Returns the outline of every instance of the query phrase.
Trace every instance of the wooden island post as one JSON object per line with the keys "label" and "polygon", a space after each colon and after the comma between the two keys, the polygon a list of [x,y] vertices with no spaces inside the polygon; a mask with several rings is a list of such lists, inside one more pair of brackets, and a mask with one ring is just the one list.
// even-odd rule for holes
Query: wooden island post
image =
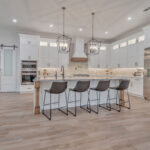
{"label": "wooden island post", "polygon": [[35,83],[34,81],[35,93],[35,100],[36,100],[34,108],[34,114],[40,114],[40,110],[39,101],[39,93],[40,85],[40,81],[36,81]]}

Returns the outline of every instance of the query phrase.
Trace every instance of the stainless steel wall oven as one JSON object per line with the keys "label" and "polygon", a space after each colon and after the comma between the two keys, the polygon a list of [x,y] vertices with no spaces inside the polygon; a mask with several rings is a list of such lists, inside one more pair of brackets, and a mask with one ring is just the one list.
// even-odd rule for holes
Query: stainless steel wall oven
{"label": "stainless steel wall oven", "polygon": [[21,66],[21,84],[24,85],[32,85],[33,83],[33,81],[37,74],[37,61],[22,61]]}

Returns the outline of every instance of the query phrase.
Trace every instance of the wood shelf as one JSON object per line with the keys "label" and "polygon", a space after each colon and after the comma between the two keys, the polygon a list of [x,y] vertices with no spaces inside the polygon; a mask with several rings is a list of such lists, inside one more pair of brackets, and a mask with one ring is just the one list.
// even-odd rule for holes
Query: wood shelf
{"label": "wood shelf", "polygon": [[78,57],[74,57],[70,59],[72,60],[70,61],[77,62],[84,62],[88,61],[88,58],[82,58]]}

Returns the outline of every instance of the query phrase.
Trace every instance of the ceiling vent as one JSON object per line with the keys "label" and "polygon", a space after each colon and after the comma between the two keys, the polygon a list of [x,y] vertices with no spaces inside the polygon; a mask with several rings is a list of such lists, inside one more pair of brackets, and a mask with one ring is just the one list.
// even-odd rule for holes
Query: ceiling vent
{"label": "ceiling vent", "polygon": [[146,12],[150,10],[150,7],[147,7],[147,8],[142,11],[145,12]]}

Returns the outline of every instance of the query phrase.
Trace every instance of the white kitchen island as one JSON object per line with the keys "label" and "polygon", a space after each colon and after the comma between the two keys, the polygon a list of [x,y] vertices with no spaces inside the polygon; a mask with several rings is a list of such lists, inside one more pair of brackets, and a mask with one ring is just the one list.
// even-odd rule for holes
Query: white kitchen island
{"label": "white kitchen island", "polygon": [[[36,78],[34,81],[35,88],[34,95],[34,114],[40,114],[43,108],[44,92],[45,89],[49,89],[51,86],[52,82],[56,81],[59,82],[63,81],[61,77],[57,78],[57,80],[53,77],[48,77],[44,78]],[[68,92],[69,88],[74,88],[78,80],[79,81],[90,80],[90,87],[96,87],[99,80],[110,80],[110,86],[113,87],[118,85],[120,80],[122,79],[126,79],[128,78],[110,77],[101,77],[91,76],[89,77],[66,77],[65,80],[66,81],[68,82],[68,86],[66,91],[68,95]],[[107,92],[101,92],[101,98],[100,96],[101,101],[100,102],[101,104],[105,104],[107,100],[107,93],[109,92],[105,91]],[[82,95],[82,105],[86,105],[87,104],[88,96],[88,92],[84,92]],[[65,95],[63,92],[60,97],[60,105],[62,108],[65,104]],[[96,99],[96,93],[95,91],[91,91],[90,94],[90,98],[92,99]],[[112,90],[110,90],[110,98],[112,98],[116,97],[116,91]],[[56,95],[52,94],[52,102],[54,102],[58,101],[58,95]],[[70,96],[70,100],[74,100],[74,93],[71,92]],[[120,94],[121,98],[124,99],[124,92],[123,90]],[[47,94],[46,99],[46,103],[49,103],[49,94]],[[58,107],[57,103],[52,106],[52,109],[54,109]],[[74,107],[74,103],[71,103],[67,106],[70,107]],[[93,101],[91,104],[91,105],[95,105],[97,103]],[[80,94],[77,94],[77,99],[79,99]],[[49,109],[49,108],[48,104],[46,108],[45,106],[45,109]],[[78,101],[77,106],[81,105],[80,104]],[[111,103],[112,103],[116,102],[112,100]]]}

